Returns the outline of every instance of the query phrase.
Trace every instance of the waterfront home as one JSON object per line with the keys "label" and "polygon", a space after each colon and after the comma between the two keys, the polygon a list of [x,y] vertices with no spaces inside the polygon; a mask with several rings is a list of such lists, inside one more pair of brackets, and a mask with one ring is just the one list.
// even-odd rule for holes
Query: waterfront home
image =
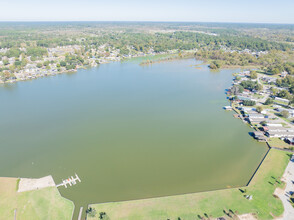
{"label": "waterfront home", "polygon": [[251,113],[253,114],[248,114],[248,121],[252,124],[258,124],[264,121],[266,122],[267,120],[263,114],[255,113]]}
{"label": "waterfront home", "polygon": [[256,108],[252,107],[242,107],[241,109],[244,113],[249,114],[257,113],[256,110]]}
{"label": "waterfront home", "polygon": [[264,129],[268,131],[281,132],[294,132],[294,129],[292,128],[279,127],[275,126],[264,126]]}
{"label": "waterfront home", "polygon": [[292,109],[287,109],[288,113],[289,111],[289,116],[290,118],[294,117],[294,110]]}
{"label": "waterfront home", "polygon": [[275,97],[275,101],[278,101],[288,105],[290,101],[288,99],[278,98],[280,97]]}
{"label": "waterfront home", "polygon": [[254,138],[260,141],[265,141],[268,139],[264,136],[263,132],[257,131],[256,131],[252,134],[254,134]]}
{"label": "waterfront home", "polygon": [[262,77],[261,79],[265,82],[269,84],[274,83],[276,83],[276,78],[272,77]]}
{"label": "waterfront home", "polygon": [[265,118],[263,114],[255,113],[251,113],[253,114],[248,114],[248,117],[251,118]]}
{"label": "waterfront home", "polygon": [[282,124],[281,124],[278,122],[270,121],[272,122],[266,123],[267,128],[268,127],[283,127]]}
{"label": "waterfront home", "polygon": [[289,117],[291,118],[294,117],[294,109],[290,109],[280,108],[275,108],[275,110],[281,113],[283,111],[287,111],[289,113]]}
{"label": "waterfront home", "polygon": [[273,137],[280,138],[292,138],[294,137],[294,133],[293,131],[289,131],[288,130],[284,131],[268,131],[267,130],[266,135],[271,138]]}
{"label": "waterfront home", "polygon": [[294,145],[294,138],[293,137],[291,138],[285,138],[285,142],[286,142],[291,145]]}
{"label": "waterfront home", "polygon": [[244,71],[242,72],[240,73],[246,76],[250,76],[250,71]]}
{"label": "waterfront home", "polygon": [[267,119],[265,118],[248,118],[248,121],[252,124],[258,124],[262,122],[267,122]]}

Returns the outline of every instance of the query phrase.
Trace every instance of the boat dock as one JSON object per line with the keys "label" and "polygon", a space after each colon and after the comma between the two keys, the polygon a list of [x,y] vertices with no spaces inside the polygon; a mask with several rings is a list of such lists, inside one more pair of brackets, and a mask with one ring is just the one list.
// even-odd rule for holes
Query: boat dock
{"label": "boat dock", "polygon": [[78,220],[82,220],[82,212],[83,214],[82,210],[83,212],[83,207],[80,207],[79,216],[78,215]]}
{"label": "boat dock", "polygon": [[232,111],[234,109],[230,106],[224,106],[223,109],[230,111]]}
{"label": "boat dock", "polygon": [[66,188],[68,187],[67,184],[70,186],[75,185],[76,185],[77,181],[81,182],[81,181],[77,174],[75,174],[75,177],[71,176],[72,177],[65,179],[67,180],[62,180],[62,183],[61,183],[57,185],[56,186],[56,187],[63,186]]}

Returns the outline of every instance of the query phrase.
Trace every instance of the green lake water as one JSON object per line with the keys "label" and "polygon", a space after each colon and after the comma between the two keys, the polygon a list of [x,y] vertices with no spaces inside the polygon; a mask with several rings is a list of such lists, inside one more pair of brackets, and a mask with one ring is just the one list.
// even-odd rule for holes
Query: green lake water
{"label": "green lake water", "polygon": [[153,64],[152,66],[141,66],[133,62],[104,64],[98,67],[71,74],[66,74],[8,85],[0,86],[0,176],[19,177],[41,177],[52,174],[56,184],[77,172],[82,182],[68,188],[60,188],[61,194],[75,203],[77,212],[80,207],[88,204],[146,198],[195,192],[246,185],[267,150],[265,144],[255,142],[248,134],[250,128],[233,117],[233,113],[224,111],[222,107],[228,104],[224,91],[231,83],[233,70],[223,70],[219,72],[210,72],[206,65],[199,70],[192,66],[200,63],[193,59]]}

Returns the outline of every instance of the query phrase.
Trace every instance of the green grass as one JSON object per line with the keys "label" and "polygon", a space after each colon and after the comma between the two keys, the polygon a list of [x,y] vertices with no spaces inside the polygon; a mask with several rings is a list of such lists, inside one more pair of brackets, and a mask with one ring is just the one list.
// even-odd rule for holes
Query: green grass
{"label": "green grass", "polygon": [[257,70],[257,74],[258,73],[271,77],[278,78],[282,78],[277,74],[271,74],[266,72],[262,70]]}
{"label": "green grass", "polygon": [[232,105],[231,105],[233,109],[237,114],[241,115],[241,113],[239,109],[237,109],[238,105],[236,103],[232,102]]}
{"label": "green grass", "polygon": [[156,61],[167,58],[171,57],[175,57],[178,55],[176,54],[157,54],[155,55],[149,55],[137,57],[127,58],[126,58],[121,62],[133,62],[140,63],[144,61],[150,60],[151,61]]}
{"label": "green grass", "polygon": [[255,98],[260,99],[264,98],[264,96],[257,94],[253,94],[254,99]]}
{"label": "green grass", "polygon": [[0,220],[14,219],[14,210],[17,209],[17,219],[22,220],[37,220],[41,219],[44,220],[51,219],[62,220],[71,219],[74,207],[72,202],[62,197],[59,193],[56,187],[50,187],[38,190],[31,191],[19,193],[16,190],[18,182],[18,178],[0,178]]}
{"label": "green grass", "polygon": [[[98,204],[90,205],[97,210],[97,216],[94,218],[88,218],[88,220],[98,219],[100,212],[105,212],[110,219],[132,220],[147,219],[176,219],[179,217],[185,220],[199,219],[198,215],[203,217],[205,213],[211,217],[216,217],[225,216],[224,211],[228,212],[230,210],[237,214],[254,213],[260,219],[272,219],[276,216],[282,215],[283,211],[282,202],[272,195],[276,187],[282,187],[282,184],[274,181],[280,179],[289,161],[289,156],[284,152],[272,149],[258,171],[248,187],[242,187],[242,189],[246,189],[246,193],[242,193],[239,189],[227,189],[215,191],[165,197],[132,201]],[[244,194],[253,196],[253,199],[250,201],[244,198]]]}
{"label": "green grass", "polygon": [[288,107],[289,106],[288,103],[282,101],[276,100],[274,100],[274,103],[277,104],[284,105],[282,106]]}
{"label": "green grass", "polygon": [[294,146],[290,145],[284,141],[278,138],[271,138],[268,140],[268,144],[269,143],[271,147],[275,147],[283,149],[288,149]]}

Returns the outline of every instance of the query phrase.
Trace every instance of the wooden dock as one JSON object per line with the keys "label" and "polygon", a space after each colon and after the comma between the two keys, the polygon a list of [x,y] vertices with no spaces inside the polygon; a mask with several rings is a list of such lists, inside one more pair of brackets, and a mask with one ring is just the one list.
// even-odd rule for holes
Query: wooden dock
{"label": "wooden dock", "polygon": [[79,216],[78,215],[78,220],[81,220],[82,219],[82,215],[83,207],[80,207]]}
{"label": "wooden dock", "polygon": [[62,183],[61,183],[57,185],[56,186],[56,187],[63,186],[66,188],[69,187],[66,185],[73,186],[71,185],[76,185],[77,181],[81,182],[81,181],[77,174],[75,174],[75,177],[71,176],[72,177],[65,179],[67,180],[62,180]]}

